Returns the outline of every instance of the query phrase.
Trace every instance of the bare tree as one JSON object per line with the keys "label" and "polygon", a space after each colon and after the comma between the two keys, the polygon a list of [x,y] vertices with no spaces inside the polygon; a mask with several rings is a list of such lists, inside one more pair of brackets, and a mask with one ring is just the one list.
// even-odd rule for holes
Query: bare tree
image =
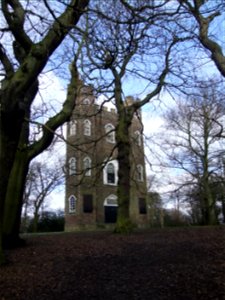
{"label": "bare tree", "polygon": [[32,212],[34,217],[33,220],[33,232],[37,232],[37,226],[40,214],[40,210],[46,202],[46,198],[52,193],[54,189],[58,188],[62,185],[64,176],[60,162],[51,166],[46,165],[47,161],[41,162],[37,161],[33,161],[30,166],[29,171],[26,182],[26,187],[23,199],[24,201],[24,206],[25,216],[26,218],[27,211]]}
{"label": "bare tree", "polygon": [[173,169],[177,169],[181,179],[180,186],[177,181],[178,191],[181,187],[192,190],[194,185],[197,188],[199,196],[195,198],[199,203],[203,220],[202,221],[203,224],[211,225],[217,223],[215,207],[216,201],[212,188],[211,181],[213,177],[220,173],[219,161],[224,152],[221,148],[223,142],[220,137],[221,133],[221,125],[224,120],[224,110],[225,112],[224,100],[216,87],[215,82],[206,83],[196,90],[196,94],[191,96],[185,101],[180,101],[176,107],[170,110],[166,115],[166,131],[164,134],[163,148],[170,162],[169,164]]}
{"label": "bare tree", "polygon": [[[1,83],[0,100],[1,109],[0,113],[0,168],[1,172],[0,179],[0,265],[4,259],[2,248],[2,237],[4,232],[5,241],[8,240],[14,241],[18,240],[18,232],[21,208],[22,206],[22,196],[29,164],[31,160],[49,146],[53,138],[55,130],[65,122],[69,117],[74,106],[74,100],[78,86],[78,77],[75,62],[71,65],[72,78],[68,88],[67,98],[61,111],[47,121],[47,122],[42,128],[42,137],[34,144],[30,145],[29,140],[29,124],[31,107],[38,90],[38,77],[49,61],[51,56],[63,41],[75,24],[77,24],[89,0],[84,0],[78,1],[72,0],[66,5],[62,4],[61,9],[57,6],[51,8],[48,2],[44,1],[44,8],[48,17],[46,20],[41,6],[33,7],[34,2],[24,3],[18,0],[3,0],[1,3],[1,13],[4,18],[3,24],[1,29],[2,41],[4,40],[4,46],[1,42],[0,49],[1,73],[3,78]],[[39,25],[40,23],[44,24],[42,29]]]}

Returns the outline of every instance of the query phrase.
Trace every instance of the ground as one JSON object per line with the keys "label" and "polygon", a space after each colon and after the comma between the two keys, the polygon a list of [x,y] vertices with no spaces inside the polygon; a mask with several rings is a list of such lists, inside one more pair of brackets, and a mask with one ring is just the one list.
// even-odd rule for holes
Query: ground
{"label": "ground", "polygon": [[138,299],[145,300],[192,300],[211,299],[216,300],[225,299],[225,226],[219,227],[191,228],[157,229],[141,231],[128,235],[117,235],[110,232],[86,232],[33,236],[27,237],[27,247],[7,251],[8,264],[0,269],[0,300],[43,300],[83,300],[87,299],[110,300],[134,300]]}

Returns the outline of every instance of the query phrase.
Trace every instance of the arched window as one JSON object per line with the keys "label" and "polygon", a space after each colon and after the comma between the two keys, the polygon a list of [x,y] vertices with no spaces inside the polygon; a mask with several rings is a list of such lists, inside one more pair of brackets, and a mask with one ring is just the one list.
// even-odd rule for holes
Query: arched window
{"label": "arched window", "polygon": [[139,181],[143,181],[143,176],[144,178],[143,173],[143,166],[141,165],[137,165],[137,180]]}
{"label": "arched window", "polygon": [[68,207],[69,213],[75,213],[76,211],[76,204],[77,200],[75,196],[73,195],[71,196],[70,196],[68,201],[69,203]]}
{"label": "arched window", "polygon": [[86,98],[83,100],[83,104],[88,105],[90,104],[90,99],[88,98]]}
{"label": "arched window", "polygon": [[135,131],[134,136],[135,134],[135,143],[139,146],[141,146],[141,135],[140,131],[136,130],[138,131]]}
{"label": "arched window", "polygon": [[104,203],[104,206],[118,206],[117,196],[113,194],[109,195],[106,199],[105,197]]}
{"label": "arched window", "polygon": [[85,119],[83,123],[84,127],[84,135],[89,136],[91,136],[91,124],[90,120],[86,119],[86,121]]}
{"label": "arched window", "polygon": [[107,124],[106,126],[105,124],[106,139],[106,141],[111,143],[115,143],[115,127],[111,124]]}
{"label": "arched window", "polygon": [[74,175],[76,172],[76,158],[75,157],[71,157],[69,160],[69,175]]}
{"label": "arched window", "polygon": [[107,182],[110,183],[115,184],[115,168],[113,164],[111,163],[110,162],[107,166]]}
{"label": "arched window", "polygon": [[69,135],[71,136],[76,135],[76,123],[78,122],[74,121],[70,121],[69,124]]}
{"label": "arched window", "polygon": [[91,176],[91,158],[89,157],[85,157],[83,160],[83,169],[85,172],[85,176]]}
{"label": "arched window", "polygon": [[118,164],[117,160],[111,160],[113,161],[109,161],[105,166],[103,170],[103,183],[106,184],[113,185],[117,185],[118,177]]}

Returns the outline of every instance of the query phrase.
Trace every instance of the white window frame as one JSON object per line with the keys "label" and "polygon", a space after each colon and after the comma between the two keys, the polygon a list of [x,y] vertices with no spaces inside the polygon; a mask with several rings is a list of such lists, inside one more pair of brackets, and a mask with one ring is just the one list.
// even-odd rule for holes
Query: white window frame
{"label": "white window frame", "polygon": [[68,200],[68,209],[69,213],[75,213],[76,211],[77,202],[77,198],[73,195],[71,195]]}
{"label": "white window frame", "polygon": [[71,157],[68,162],[69,168],[69,175],[73,175],[76,174],[76,158],[75,157]]}
{"label": "white window frame", "polygon": [[91,121],[87,119],[83,121],[83,127],[84,125],[83,129],[83,132],[85,136],[91,136]]}
{"label": "white window frame", "polygon": [[[107,183],[110,184],[115,184],[116,177],[115,174],[116,172],[115,167],[113,163],[108,163],[106,168],[107,178]],[[112,179],[109,179],[110,178]]]}
{"label": "white window frame", "polygon": [[116,195],[112,194],[108,196],[107,196],[104,201],[104,206],[116,206],[117,208],[118,204],[118,200],[117,202],[118,199]]}
{"label": "white window frame", "polygon": [[84,158],[83,161],[83,169],[85,173],[85,176],[91,176],[91,166],[92,162],[90,156],[89,158],[88,156]]}
{"label": "white window frame", "polygon": [[141,142],[142,142],[141,138],[141,134],[140,131],[136,130],[138,131],[135,131],[134,135],[135,133],[135,141],[138,146],[141,146]]}
{"label": "white window frame", "polygon": [[76,135],[76,131],[77,121],[73,120],[69,122],[69,136],[71,136]]}
{"label": "white window frame", "polygon": [[142,165],[140,164],[138,164],[137,167],[137,181],[138,181],[142,182],[144,179],[144,170]]}
{"label": "white window frame", "polygon": [[83,100],[83,104],[88,105],[91,103],[90,99],[88,98],[86,98]]}
{"label": "white window frame", "polygon": [[107,142],[111,143],[115,143],[115,127],[110,123],[109,123],[105,125],[106,139]]}
{"label": "white window frame", "polygon": [[[103,169],[103,183],[106,185],[111,185],[116,186],[118,182],[118,161],[116,160],[111,160],[107,162]],[[114,166],[115,176],[115,181],[113,183],[109,182],[108,181],[108,176],[107,169],[109,164],[112,164]]]}

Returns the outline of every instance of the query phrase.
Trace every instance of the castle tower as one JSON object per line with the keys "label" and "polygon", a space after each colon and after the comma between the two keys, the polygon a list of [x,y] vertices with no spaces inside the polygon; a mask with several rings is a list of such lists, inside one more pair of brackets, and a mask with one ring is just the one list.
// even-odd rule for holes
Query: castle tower
{"label": "castle tower", "polygon": [[[66,172],[65,220],[65,230],[68,231],[85,228],[89,229],[99,227],[105,227],[116,222],[117,210],[117,176],[118,168],[115,134],[114,130],[117,123],[117,114],[115,109],[109,109],[97,105],[93,90],[90,86],[84,86],[78,99],[71,119],[67,125],[67,129]],[[141,115],[139,114],[135,115],[130,128],[130,134],[132,141],[131,158],[131,189],[130,214],[132,221],[140,227],[142,227],[148,224],[148,217],[146,205],[146,180],[144,154],[144,149],[143,145]],[[127,105],[131,103],[132,97],[129,97]]]}

